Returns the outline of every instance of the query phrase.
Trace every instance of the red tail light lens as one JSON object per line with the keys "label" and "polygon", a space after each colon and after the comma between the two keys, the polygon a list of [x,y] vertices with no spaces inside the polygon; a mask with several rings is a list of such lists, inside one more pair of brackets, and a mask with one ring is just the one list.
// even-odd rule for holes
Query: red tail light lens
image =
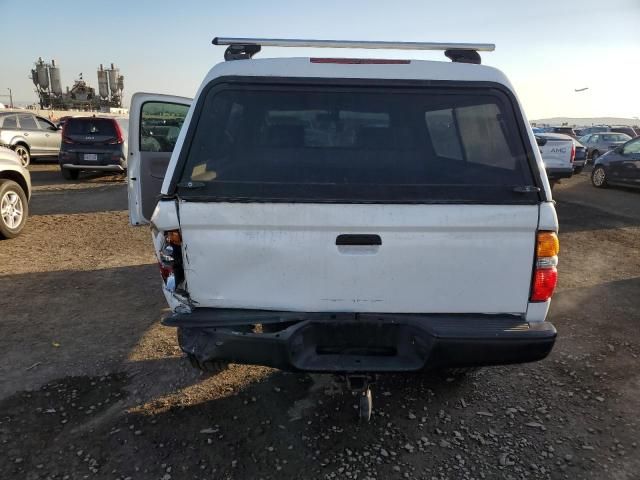
{"label": "red tail light lens", "polygon": [[122,131],[118,122],[114,120],[113,123],[115,128],[116,134],[116,138],[115,138],[107,143],[111,144],[122,144],[124,141]]}
{"label": "red tail light lens", "polygon": [[166,283],[167,278],[173,273],[173,266],[162,261],[159,261],[159,266],[162,278]]}
{"label": "red tail light lens", "polygon": [[575,143],[572,142],[572,147],[570,157],[570,162],[573,163],[574,163],[576,151],[576,148]]}
{"label": "red tail light lens", "polygon": [[530,299],[531,302],[545,302],[552,296],[556,286],[558,275],[556,266],[558,259],[557,255],[559,252],[559,241],[556,233],[552,231],[541,231],[537,233],[536,246],[536,254]]}
{"label": "red tail light lens", "polygon": [[555,266],[550,268],[538,268],[535,270],[531,298],[531,302],[543,302],[551,298],[555,289],[557,282],[557,270]]}
{"label": "red tail light lens", "polygon": [[158,255],[158,262],[162,278],[167,285],[169,277],[173,275],[174,285],[177,280],[178,283],[182,281],[183,277],[182,264],[181,243],[182,243],[180,232],[177,230],[166,231],[164,237],[164,243]]}
{"label": "red tail light lens", "polygon": [[68,137],[66,133],[67,131],[67,123],[66,121],[62,128],[61,134],[62,140],[63,143],[68,144],[72,144],[77,143],[69,137]]}

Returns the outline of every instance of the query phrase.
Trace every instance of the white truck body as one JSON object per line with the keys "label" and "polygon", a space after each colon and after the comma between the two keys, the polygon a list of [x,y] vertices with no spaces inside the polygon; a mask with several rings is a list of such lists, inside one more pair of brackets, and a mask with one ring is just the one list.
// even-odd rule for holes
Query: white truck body
{"label": "white truck body", "polygon": [[[545,331],[545,353],[519,352],[520,346],[501,358],[499,348],[482,363],[538,360],[549,352],[556,332],[545,320],[550,295],[534,299],[540,266],[536,254],[540,231],[557,232],[558,226],[543,158],[509,80],[498,69],[474,64],[425,61],[345,61],[341,59],[279,58],[224,61],[211,69],[193,99],[136,93],[131,104],[129,176],[130,217],[134,226],[151,222],[154,244],[164,277],[163,288],[173,314],[168,324],[180,327],[181,348],[200,363],[214,358],[315,371],[344,370],[343,358],[328,360],[321,353],[350,346],[311,346],[327,332],[308,333],[318,318],[334,323],[340,315],[372,315],[392,329],[418,328],[437,336],[432,329],[450,315],[486,333],[491,339],[514,336],[522,329],[539,328]],[[283,323],[284,337],[238,337],[222,331],[214,342],[208,327],[260,323],[259,318]],[[412,370],[428,358],[406,360],[365,360],[357,369]],[[159,138],[169,123],[183,124],[172,150],[149,149],[150,137]],[[329,338],[364,342],[368,335],[331,334]],[[165,112],[144,114],[148,104],[170,105]],[[299,342],[314,350],[297,359]],[[178,106],[185,108],[181,118],[166,116]],[[146,186],[156,184],[160,200]],[[410,347],[403,344],[389,347],[389,352]],[[556,256],[544,264],[555,269]]]}

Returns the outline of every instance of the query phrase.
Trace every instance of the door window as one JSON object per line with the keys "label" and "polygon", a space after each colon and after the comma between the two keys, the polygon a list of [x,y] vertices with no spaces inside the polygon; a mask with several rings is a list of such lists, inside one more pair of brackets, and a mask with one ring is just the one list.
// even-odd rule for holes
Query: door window
{"label": "door window", "polygon": [[37,121],[40,127],[40,129],[50,131],[58,130],[57,129],[54,124],[43,118],[39,117],[37,117]]}
{"label": "door window", "polygon": [[141,112],[140,143],[140,151],[145,152],[172,152],[175,146],[180,130],[189,109],[187,105],[159,102],[148,102],[143,104]]}
{"label": "door window", "polygon": [[7,129],[17,129],[17,116],[13,115],[9,115],[11,116],[6,116],[3,123],[2,128]]}
{"label": "door window", "polygon": [[628,143],[624,146],[623,150],[623,154],[625,155],[636,154],[640,154],[640,140],[636,140]]}
{"label": "door window", "polygon": [[598,143],[600,135],[592,135],[589,140],[590,145],[591,144],[595,144]]}
{"label": "door window", "polygon": [[38,128],[35,119],[32,115],[20,115],[19,118],[20,128],[24,130],[37,130]]}
{"label": "door window", "polygon": [[617,134],[613,136],[614,138],[613,142],[614,141],[626,141],[631,139],[632,138],[625,134]]}

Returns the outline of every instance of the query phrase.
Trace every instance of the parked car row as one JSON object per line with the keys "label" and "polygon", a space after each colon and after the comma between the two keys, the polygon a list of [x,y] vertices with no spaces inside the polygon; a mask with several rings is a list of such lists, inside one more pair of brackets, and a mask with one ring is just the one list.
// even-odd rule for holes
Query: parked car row
{"label": "parked car row", "polygon": [[42,117],[33,114],[12,111],[0,113],[0,146],[7,147],[16,153],[25,168],[29,165],[33,157],[58,157],[62,175],[66,179],[77,179],[81,170],[126,172],[128,119],[96,116],[67,116],[60,118],[57,125]]}
{"label": "parked car row", "polygon": [[588,135],[596,133],[621,133],[633,138],[640,135],[640,129],[629,126],[610,126],[601,125],[597,126],[587,127],[579,129],[566,126],[532,127],[535,134],[548,133],[555,133],[568,135],[576,139],[581,139]]}
{"label": "parked car row", "polygon": [[623,133],[627,135],[632,138],[640,135],[640,129],[628,126],[623,125],[619,126],[614,125],[612,126],[597,126],[587,127],[582,129],[576,130],[576,134],[580,137],[590,134],[597,133],[611,132],[612,133]]}
{"label": "parked car row", "polygon": [[585,135],[578,141],[567,135],[542,132],[538,129],[533,129],[545,167],[546,173],[552,187],[560,180],[582,172],[589,156],[593,159],[594,167],[591,173],[591,181],[594,186],[600,188],[615,185],[635,186],[640,187],[640,137],[632,138],[623,133],[602,132]]}

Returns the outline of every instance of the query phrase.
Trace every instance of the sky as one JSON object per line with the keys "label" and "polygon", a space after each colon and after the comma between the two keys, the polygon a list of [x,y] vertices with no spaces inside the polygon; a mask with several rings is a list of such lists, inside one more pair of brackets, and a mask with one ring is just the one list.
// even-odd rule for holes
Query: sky
{"label": "sky", "polygon": [[[557,116],[576,117],[640,117],[640,0],[397,0],[393,1],[363,0],[287,0],[223,2],[219,1],[112,0],[100,3],[83,0],[0,0],[0,52],[0,102],[8,104],[8,88],[12,89],[14,103],[31,103],[38,100],[28,74],[38,56],[49,62],[53,57],[61,68],[63,88],[71,85],[81,71],[88,83],[97,89],[96,70],[99,64],[115,63],[125,78],[125,105],[133,92],[141,91],[174,94],[192,97],[209,69],[222,60],[224,48],[210,45],[214,36],[406,41],[467,42],[496,43],[496,52],[482,53],[483,63],[501,69],[511,80],[529,119]],[[264,47],[259,58],[290,56],[339,56],[446,60],[440,52],[345,50],[317,50]],[[582,93],[573,90],[585,87],[590,88]]]}

